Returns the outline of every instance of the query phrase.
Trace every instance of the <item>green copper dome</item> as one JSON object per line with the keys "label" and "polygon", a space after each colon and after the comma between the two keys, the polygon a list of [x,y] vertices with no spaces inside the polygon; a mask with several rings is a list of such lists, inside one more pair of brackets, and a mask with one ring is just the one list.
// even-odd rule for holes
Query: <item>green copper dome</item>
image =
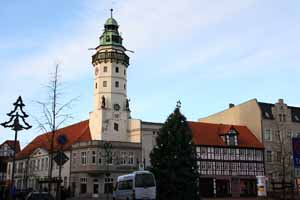
{"label": "green copper dome", "polygon": [[113,18],[112,17],[108,19],[107,19],[105,23],[105,25],[113,25],[118,26],[118,25],[117,21]]}
{"label": "green copper dome", "polygon": [[109,45],[122,46],[122,40],[123,40],[118,31],[119,26],[118,25],[117,21],[113,18],[112,13],[113,10],[111,8],[111,14],[110,18],[107,19],[104,25],[104,31],[100,37],[100,45],[105,46],[105,45]]}

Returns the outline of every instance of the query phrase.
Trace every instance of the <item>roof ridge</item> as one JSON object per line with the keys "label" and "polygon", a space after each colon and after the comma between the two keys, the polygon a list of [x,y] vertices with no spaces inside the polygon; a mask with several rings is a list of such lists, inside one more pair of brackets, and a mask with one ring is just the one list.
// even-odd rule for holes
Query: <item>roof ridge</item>
{"label": "roof ridge", "polygon": [[216,123],[208,122],[194,121],[188,121],[188,123],[194,123],[198,124],[196,123],[205,124],[211,125],[226,126],[233,126],[244,127],[248,127],[245,125],[239,125],[231,124],[225,123],[227,124],[221,123]]}
{"label": "roof ridge", "polygon": [[[89,119],[85,120],[83,120],[79,122],[72,124],[69,125],[55,130],[55,131],[59,131],[63,130],[67,128],[69,128],[76,125],[83,123],[87,121],[89,121]],[[45,135],[53,133],[51,132],[53,131],[50,131],[43,133],[35,137],[37,137]]]}

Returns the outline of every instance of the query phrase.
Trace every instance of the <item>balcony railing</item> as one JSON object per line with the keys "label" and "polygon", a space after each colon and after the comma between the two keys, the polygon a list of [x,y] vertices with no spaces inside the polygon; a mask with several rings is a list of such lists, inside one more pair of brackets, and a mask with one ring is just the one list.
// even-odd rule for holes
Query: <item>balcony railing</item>
{"label": "balcony railing", "polygon": [[129,58],[125,53],[113,52],[97,52],[96,54],[92,56],[92,62],[104,62],[113,61],[122,63],[126,65],[127,67],[129,64]]}

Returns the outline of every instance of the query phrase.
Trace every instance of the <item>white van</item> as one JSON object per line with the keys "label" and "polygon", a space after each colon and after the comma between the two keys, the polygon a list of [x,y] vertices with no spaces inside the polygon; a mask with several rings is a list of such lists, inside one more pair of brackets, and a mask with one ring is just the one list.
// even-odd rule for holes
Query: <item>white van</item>
{"label": "white van", "polygon": [[136,172],[118,177],[114,192],[113,193],[113,200],[155,200],[156,198],[156,185],[155,181],[154,176],[151,172],[147,171],[136,171]]}

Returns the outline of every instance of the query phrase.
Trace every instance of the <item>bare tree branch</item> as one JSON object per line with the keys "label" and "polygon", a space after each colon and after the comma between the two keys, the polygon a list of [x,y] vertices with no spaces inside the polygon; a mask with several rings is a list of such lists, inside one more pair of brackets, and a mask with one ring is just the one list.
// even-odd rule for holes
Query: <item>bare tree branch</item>
{"label": "bare tree branch", "polygon": [[[55,64],[54,72],[50,76],[50,81],[46,87],[48,91],[48,98],[46,101],[42,101],[38,100],[36,102],[41,109],[41,118],[34,118],[39,128],[47,134],[47,141],[50,145],[49,154],[49,170],[48,175],[49,179],[52,179],[53,162],[54,144],[54,139],[58,128],[64,124],[67,120],[73,117],[69,114],[65,114],[64,112],[67,108],[71,108],[72,103],[74,103],[77,98],[73,98],[65,103],[61,103],[61,100],[65,98],[65,93],[61,88],[62,86],[60,78],[59,68],[59,64]],[[49,181],[48,189],[50,192],[51,188],[51,184]]]}

